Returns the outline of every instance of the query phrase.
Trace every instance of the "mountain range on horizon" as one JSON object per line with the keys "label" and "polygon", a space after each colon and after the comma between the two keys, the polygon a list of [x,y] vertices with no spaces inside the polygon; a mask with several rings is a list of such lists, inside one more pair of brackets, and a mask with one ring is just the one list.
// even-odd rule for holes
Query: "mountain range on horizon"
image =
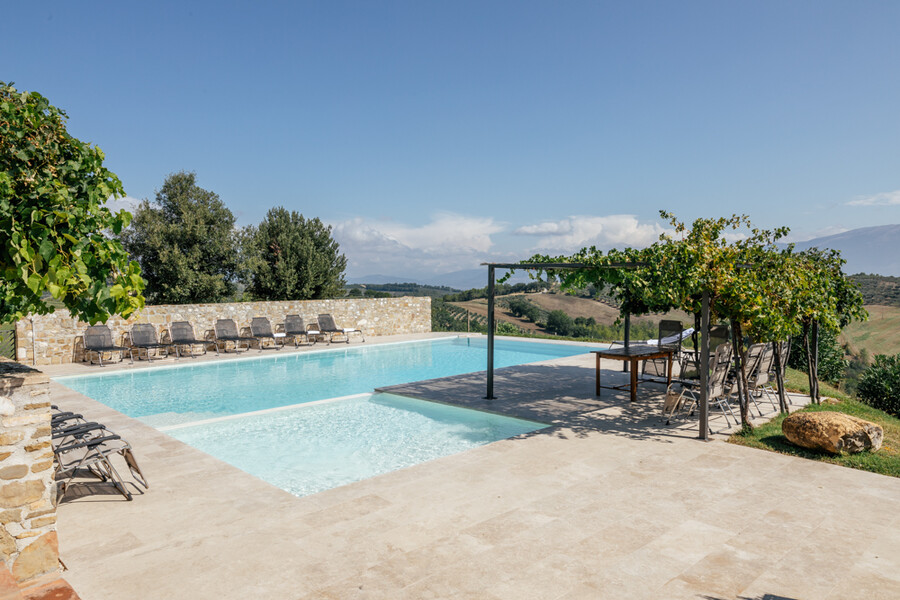
{"label": "mountain range on horizon", "polygon": [[795,247],[800,250],[816,247],[822,249],[828,248],[838,250],[846,262],[843,273],[850,274],[866,273],[887,276],[900,276],[900,224],[894,224],[859,228],[796,243]]}
{"label": "mountain range on horizon", "polygon": [[[839,250],[847,262],[843,269],[846,274],[868,273],[889,276],[900,276],[900,224],[894,224],[859,228],[832,235],[824,236],[797,243],[794,245],[799,251],[814,247]],[[377,274],[348,278],[348,284],[358,284],[417,283],[423,285],[447,286],[458,289],[480,288],[487,285],[487,270],[483,268],[462,270],[453,272],[413,278],[390,275]],[[510,279],[509,283],[529,282],[528,276],[523,272],[518,272]]]}

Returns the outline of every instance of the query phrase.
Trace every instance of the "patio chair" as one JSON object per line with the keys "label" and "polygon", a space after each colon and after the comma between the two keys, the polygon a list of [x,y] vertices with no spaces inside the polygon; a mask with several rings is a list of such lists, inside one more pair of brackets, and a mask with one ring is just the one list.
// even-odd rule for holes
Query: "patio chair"
{"label": "patio chair", "polygon": [[198,345],[202,347],[204,355],[207,353],[208,340],[201,340],[196,338],[193,327],[190,322],[185,321],[172,322],[169,328],[169,336],[171,345],[175,348],[177,358],[181,358],[181,348],[186,346],[188,348],[190,357],[195,359],[196,355],[193,352],[193,348]]}
{"label": "patio chair", "polygon": [[91,352],[97,355],[100,366],[103,366],[103,353],[113,353],[118,352],[120,355],[120,362],[124,361],[124,353],[129,352],[132,364],[134,361],[133,350],[129,348],[115,345],[112,338],[112,333],[108,326],[104,325],[94,325],[87,328],[83,335],[84,345],[84,349],[87,354],[90,364],[94,364],[91,358]]}
{"label": "patio chair", "polygon": [[[770,345],[765,343],[754,343],[749,346],[743,359],[748,385],[748,398],[754,405],[761,418],[763,414],[756,400],[754,393],[754,381],[760,377],[760,370],[764,356],[766,355],[766,349]],[[764,367],[768,370],[768,364]],[[734,376],[737,377],[737,372]]]}
{"label": "patio chair", "polygon": [[762,354],[754,371],[748,374],[748,383],[749,391],[759,397],[764,394],[776,411],[779,409],[776,399],[776,392],[771,383],[771,378],[773,377],[775,353],[771,343],[765,343]]}
{"label": "patio chair", "polygon": [[305,339],[307,344],[312,344],[315,340],[310,338],[310,334],[307,329],[303,318],[298,315],[286,315],[284,323],[284,331],[286,338],[292,338],[296,348],[299,344],[297,339],[301,338]]}
{"label": "patio chair", "polygon": [[267,339],[272,341],[272,347],[279,351],[284,345],[285,334],[278,334],[274,333],[268,318],[264,317],[254,317],[251,321],[250,328],[252,336],[257,340],[260,353],[264,349],[263,342]]}
{"label": "patio chair", "polygon": [[[647,340],[647,345],[656,345],[663,349],[673,350],[673,361],[679,361],[682,341],[691,335],[693,329],[685,330],[681,322],[674,320],[660,320],[659,325],[659,331],[658,338],[654,340]],[[667,377],[669,359],[664,358],[643,361],[642,372],[642,378],[652,377],[654,378]]]}
{"label": "patio chair", "polygon": [[[736,426],[739,422],[728,400],[729,390],[726,382],[731,365],[731,358],[732,348],[730,343],[723,343],[718,346],[710,362],[710,374],[708,380],[707,399],[709,407],[714,405],[720,409],[725,419],[727,427],[731,428],[729,413],[733,419]],[[674,391],[672,385],[667,391],[666,398],[663,408],[663,415],[668,425],[675,412],[680,409],[685,413],[692,415],[700,400],[700,379],[693,381],[679,381],[677,385],[681,385],[681,397],[676,401],[672,401],[670,397]],[[667,409],[671,412],[666,413]]]}
{"label": "patio chair", "polygon": [[172,343],[162,343],[159,341],[155,327],[151,324],[147,323],[141,324],[134,324],[129,335],[132,347],[138,351],[138,359],[140,359],[140,350],[144,349],[148,361],[152,362],[151,350],[165,349],[165,358],[168,358],[168,353]]}
{"label": "patio chair", "polygon": [[317,319],[320,331],[324,334],[329,334],[329,343],[334,342],[336,336],[343,336],[345,341],[349,344],[349,334],[356,333],[363,337],[361,342],[366,342],[361,330],[356,328],[343,328],[337,327],[333,318],[330,314],[319,314]]}
{"label": "patio chair", "polygon": [[249,350],[251,342],[259,340],[252,336],[243,336],[239,334],[237,327],[233,319],[218,319],[215,324],[216,351],[219,355],[219,344],[221,341],[224,353],[228,353],[228,343],[231,342],[235,344],[235,352],[239,351],[241,342],[246,345],[246,350]]}
{"label": "patio chair", "polygon": [[[682,352],[679,367],[679,380],[691,381],[698,380],[700,371],[699,366],[699,347],[692,350]],[[715,349],[724,343],[729,343],[729,330],[727,325],[716,325],[709,328],[710,365],[714,357]]]}

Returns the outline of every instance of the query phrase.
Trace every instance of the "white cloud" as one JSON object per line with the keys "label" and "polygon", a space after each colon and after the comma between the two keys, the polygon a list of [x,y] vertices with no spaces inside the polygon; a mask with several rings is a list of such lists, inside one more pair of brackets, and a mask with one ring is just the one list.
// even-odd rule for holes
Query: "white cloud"
{"label": "white cloud", "polygon": [[644,247],[658,240],[659,236],[666,230],[657,223],[641,223],[635,215],[611,215],[607,216],[573,216],[557,221],[548,221],[537,224],[520,227],[515,230],[516,234],[540,237],[534,249],[573,251],[589,246],[596,246],[603,249],[614,247]]}
{"label": "white cloud", "polygon": [[122,210],[125,210],[133,214],[142,200],[133,197],[125,196],[120,198],[112,198],[108,199],[105,205],[111,212],[116,213]]}
{"label": "white cloud", "polygon": [[845,204],[852,206],[885,206],[900,205],[900,190],[896,190],[891,192],[884,192],[868,196],[858,196]]}
{"label": "white cloud", "polygon": [[355,275],[380,274],[404,276],[445,271],[454,271],[474,267],[486,258],[493,244],[492,235],[503,231],[503,226],[490,218],[465,216],[452,213],[437,213],[429,222],[419,227],[394,221],[382,221],[357,218],[335,224],[333,232],[335,238],[348,258],[348,271]]}

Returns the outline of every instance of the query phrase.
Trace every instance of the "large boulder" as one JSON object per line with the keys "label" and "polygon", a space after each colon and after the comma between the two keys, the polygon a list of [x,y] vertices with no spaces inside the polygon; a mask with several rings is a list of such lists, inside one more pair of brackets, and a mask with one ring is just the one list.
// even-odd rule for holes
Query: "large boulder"
{"label": "large boulder", "polygon": [[876,451],[881,448],[883,437],[883,428],[877,424],[839,412],[818,411],[816,412],[799,412],[786,417],[782,423],[782,432],[791,443],[809,449],[825,451],[833,454],[861,452],[865,450]]}

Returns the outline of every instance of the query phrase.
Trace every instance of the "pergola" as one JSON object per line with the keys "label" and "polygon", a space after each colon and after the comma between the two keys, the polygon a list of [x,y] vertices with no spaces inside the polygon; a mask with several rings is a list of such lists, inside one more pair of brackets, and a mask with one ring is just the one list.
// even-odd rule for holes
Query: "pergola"
{"label": "pergola", "polygon": [[[488,308],[487,371],[486,394],[485,399],[494,401],[494,354],[495,318],[495,277],[496,269],[515,270],[570,270],[590,268],[628,269],[643,266],[643,263],[614,263],[601,266],[579,263],[481,263],[488,268],[488,281],[487,292]],[[700,338],[700,407],[699,440],[709,440],[708,408],[710,294],[707,289],[702,291],[702,299]],[[630,315],[626,314],[625,327],[625,347],[630,345]]]}

